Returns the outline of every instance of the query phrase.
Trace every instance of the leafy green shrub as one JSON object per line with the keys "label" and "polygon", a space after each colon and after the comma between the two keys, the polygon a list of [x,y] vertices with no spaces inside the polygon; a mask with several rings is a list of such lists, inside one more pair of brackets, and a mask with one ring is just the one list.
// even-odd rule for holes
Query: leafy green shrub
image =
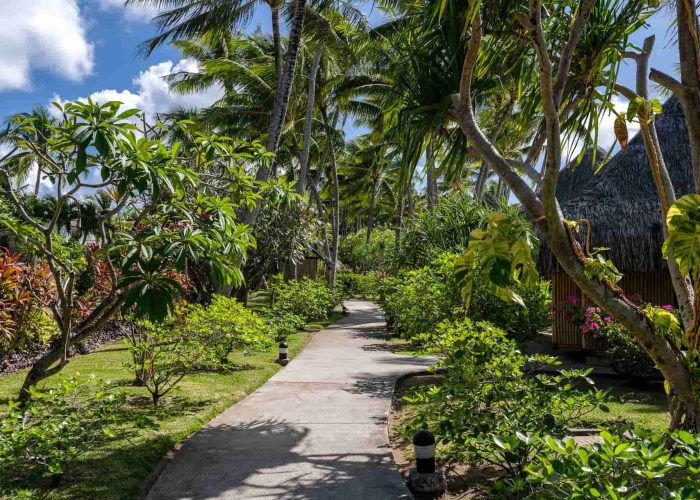
{"label": "leafy green shrub", "polygon": [[481,202],[474,200],[470,191],[464,190],[441,196],[438,204],[432,211],[427,209],[421,211],[407,221],[408,229],[402,237],[398,254],[396,258],[398,264],[402,266],[417,267],[428,265],[442,253],[447,252],[463,253],[467,248],[471,231],[484,226],[486,215],[489,211],[488,207]]}
{"label": "leafy green shrub", "polygon": [[641,345],[627,330],[623,325],[603,312],[600,307],[589,307],[585,309],[582,332],[586,339],[586,345],[595,345],[609,357],[615,369],[626,374],[643,375],[655,372],[655,364]]}
{"label": "leafy green shrub", "polygon": [[147,389],[151,396],[154,405],[158,405],[160,399],[174,388],[200,360],[205,359],[211,352],[212,345],[204,342],[196,335],[189,335],[185,329],[171,321],[160,324],[154,324],[144,319],[134,322],[124,342],[133,359],[125,365],[134,371],[138,382]]}
{"label": "leafy green shrub", "polygon": [[186,317],[184,326],[188,335],[204,345],[208,346],[214,361],[224,365],[228,363],[228,355],[235,350],[245,350],[249,351],[264,350],[270,346],[270,339],[265,321],[257,314],[240,303],[236,299],[219,295],[214,295],[210,304],[205,308],[201,306],[191,306],[189,311],[183,311]]}
{"label": "leafy green shrub", "polygon": [[629,429],[615,434],[605,431],[600,433],[601,441],[589,447],[577,446],[572,438],[562,440],[547,436],[537,440],[544,445],[533,463],[526,467],[527,479],[512,481],[507,485],[508,494],[520,498],[580,498],[642,499],[653,498],[698,498],[700,494],[700,434],[693,434],[683,431],[661,434]]}
{"label": "leafy green shrub", "polygon": [[579,386],[593,384],[584,371],[562,370],[556,375],[546,374],[531,375],[525,370],[528,363],[540,366],[557,366],[556,358],[540,355],[529,357],[520,353],[515,342],[507,338],[505,332],[486,322],[475,323],[468,319],[441,324],[426,344],[430,350],[443,354],[444,358],[437,366],[445,372],[442,385],[419,389],[406,400],[418,404],[417,412],[404,429],[409,434],[422,427],[432,430],[439,444],[439,452],[444,457],[461,462],[486,462],[501,470],[507,476],[516,477],[522,475],[525,467],[543,447],[534,438],[520,439],[520,435],[537,436],[547,434],[563,438],[568,423],[599,407],[604,410],[602,391],[580,389]]}
{"label": "leafy green shrub", "polygon": [[549,280],[540,280],[530,285],[522,283],[515,286],[514,290],[523,300],[525,307],[513,302],[506,302],[495,296],[491,290],[475,282],[469,312],[471,318],[488,321],[505,330],[511,338],[521,339],[533,336],[539,331],[548,327],[551,323],[551,289]]}
{"label": "leafy green shrub", "polygon": [[349,235],[342,240],[339,249],[339,256],[341,261],[353,271],[361,273],[372,270],[388,270],[392,265],[394,247],[395,235],[393,231],[388,229],[376,229],[372,232],[369,244],[366,241],[366,235],[362,231]]}
{"label": "leafy green shrub", "polygon": [[86,382],[80,382],[73,378],[62,380],[58,386],[46,391],[31,388],[32,400],[23,408],[16,402],[9,402],[9,410],[0,421],[0,475],[7,481],[26,481],[38,476],[50,477],[55,486],[70,471],[71,467],[79,457],[100,443],[115,437],[117,433],[115,413],[121,402],[103,383],[93,378]]}
{"label": "leafy green shrub", "polygon": [[385,312],[388,328],[413,343],[423,334],[434,331],[438,324],[446,320],[455,318],[464,314],[463,302],[453,274],[455,255],[450,253],[444,253],[430,265],[417,270],[403,271],[396,277],[389,277],[381,282],[379,301]]}
{"label": "leafy green shrub", "polygon": [[344,294],[350,297],[372,300],[377,300],[379,297],[379,290],[381,285],[381,281],[386,275],[381,271],[369,271],[365,273],[357,273],[345,271],[339,274],[338,279],[338,283]]}
{"label": "leafy green shrub", "polygon": [[276,342],[280,342],[287,339],[291,335],[303,327],[305,323],[304,318],[296,314],[268,308],[264,308],[259,312],[266,324],[268,336]]}
{"label": "leafy green shrub", "polygon": [[274,299],[272,309],[279,312],[295,314],[303,318],[305,322],[325,320],[338,302],[338,297],[331,291],[325,283],[304,277],[300,280],[283,281],[281,276],[275,276],[272,284]]}

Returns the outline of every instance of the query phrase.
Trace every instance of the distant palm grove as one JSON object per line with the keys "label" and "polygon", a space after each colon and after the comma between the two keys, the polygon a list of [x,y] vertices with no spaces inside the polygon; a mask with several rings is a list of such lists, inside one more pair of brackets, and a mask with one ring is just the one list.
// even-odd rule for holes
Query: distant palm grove
{"label": "distant palm grove", "polygon": [[[700,9],[694,0],[379,0],[374,4],[344,0],[126,0],[125,6],[154,7],[157,34],[134,49],[143,57],[168,44],[197,68],[165,77],[172,91],[183,95],[217,88],[222,97],[211,106],[150,116],[117,102],[62,101],[7,117],[0,139],[0,496],[23,498],[138,498],[162,457],[216,415],[256,389],[279,369],[274,356],[295,356],[304,346],[306,332],[318,331],[340,317],[346,298],[373,300],[384,312],[390,347],[435,358],[435,381],[420,384],[395,399],[395,448],[407,448],[420,428],[435,433],[438,464],[448,470],[447,490],[481,498],[698,498],[700,494]],[[647,33],[661,13],[669,17],[669,43],[679,60],[677,75],[655,69],[660,42]],[[270,32],[252,26],[253,13],[269,13]],[[603,149],[604,123],[611,122],[614,145]],[[368,8],[380,9],[383,22],[369,23]],[[583,428],[590,441],[574,439]]]}

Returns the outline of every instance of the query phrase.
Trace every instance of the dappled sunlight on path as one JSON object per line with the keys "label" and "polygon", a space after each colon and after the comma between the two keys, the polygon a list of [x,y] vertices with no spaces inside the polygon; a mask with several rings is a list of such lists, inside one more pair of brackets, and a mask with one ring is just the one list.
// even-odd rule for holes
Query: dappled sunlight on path
{"label": "dappled sunlight on path", "polygon": [[300,355],[253,394],[225,411],[187,441],[173,460],[168,464],[148,495],[148,499],[213,498],[248,499],[348,499],[376,500],[411,498],[394,464],[387,436],[386,422],[396,379],[403,374],[422,370],[430,363],[430,359],[393,355],[385,348],[382,312],[369,302],[352,300],[346,302],[351,314],[314,336]]}

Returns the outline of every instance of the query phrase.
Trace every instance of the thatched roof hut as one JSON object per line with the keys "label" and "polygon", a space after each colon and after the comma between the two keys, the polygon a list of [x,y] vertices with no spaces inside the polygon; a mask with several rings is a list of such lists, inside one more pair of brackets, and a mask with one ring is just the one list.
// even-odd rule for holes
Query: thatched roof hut
{"label": "thatched roof hut", "polygon": [[[598,174],[592,175],[596,168],[592,166],[590,150],[578,166],[571,164],[562,171],[557,191],[562,211],[566,219],[587,219],[592,225],[591,247],[605,247],[610,249],[605,254],[625,275],[622,285],[627,294],[637,294],[649,302],[673,303],[674,295],[661,249],[663,244],[662,219],[659,198],[641,136],[637,134],[629,143],[625,151],[621,151],[611,158]],[[663,107],[663,112],[655,120],[661,148],[678,197],[693,190],[687,129],[682,109],[676,97],[668,100]],[[566,300],[569,295],[581,295],[576,286],[562,271],[544,244],[538,261],[541,272],[552,276],[554,301]],[[578,330],[561,327],[555,317],[554,342],[563,345],[581,345]]]}

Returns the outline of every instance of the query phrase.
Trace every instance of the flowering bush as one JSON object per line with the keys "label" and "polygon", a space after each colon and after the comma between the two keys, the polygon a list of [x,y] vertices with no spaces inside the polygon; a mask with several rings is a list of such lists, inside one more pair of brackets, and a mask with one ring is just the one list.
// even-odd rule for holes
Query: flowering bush
{"label": "flowering bush", "polygon": [[[613,367],[618,371],[626,374],[645,375],[654,372],[654,364],[646,351],[626,329],[623,325],[602,311],[600,307],[590,307],[585,310],[582,331],[584,338],[588,337],[591,341],[588,345],[596,346],[602,350],[610,357]],[[673,309],[673,306],[663,306],[664,309]]]}
{"label": "flowering bush", "polygon": [[575,295],[569,295],[566,300],[555,305],[553,309],[553,314],[563,314],[564,320],[573,324],[578,325],[583,324],[584,319],[585,309],[582,304],[582,299]]}

